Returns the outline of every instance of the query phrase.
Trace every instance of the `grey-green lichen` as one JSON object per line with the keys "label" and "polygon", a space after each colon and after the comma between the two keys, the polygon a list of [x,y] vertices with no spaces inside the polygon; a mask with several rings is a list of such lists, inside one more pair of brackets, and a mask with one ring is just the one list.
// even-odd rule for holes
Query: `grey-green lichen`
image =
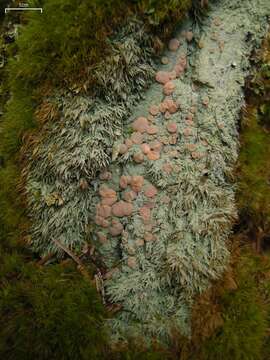
{"label": "grey-green lichen", "polygon": [[89,236],[93,192],[94,178],[98,171],[111,163],[113,145],[122,134],[123,121],[129,114],[132,105],[142,98],[145,90],[152,80],[154,72],[153,63],[151,58],[152,50],[149,37],[145,33],[141,23],[137,19],[132,19],[128,26],[119,32],[112,41],[113,47],[113,55],[105,60],[94,70],[97,84],[95,97],[70,94],[66,91],[58,92],[51,100],[57,107],[60,114],[60,120],[50,122],[43,127],[42,134],[29,159],[27,182],[27,193],[29,201],[30,215],[33,221],[31,236],[31,241],[33,248],[43,254],[51,252],[61,252],[54,243],[54,238],[71,248],[81,248]]}
{"label": "grey-green lichen", "polygon": [[[211,11],[200,28],[195,28],[188,22],[182,28],[186,31],[194,30],[192,41],[180,30],[176,37],[180,40],[181,44],[177,52],[167,54],[170,61],[168,65],[163,65],[161,70],[172,71],[178,60],[187,57],[188,63],[185,75],[172,81],[176,87],[170,96],[163,96],[161,85],[153,85],[142,103],[134,109],[132,116],[124,128],[125,134],[122,142],[131,147],[110,166],[111,179],[99,183],[101,205],[103,200],[102,193],[104,186],[115,191],[117,200],[126,200],[125,193],[134,190],[133,180],[141,176],[145,182],[132,201],[133,210],[131,215],[119,218],[123,228],[121,237],[110,236],[111,227],[116,218],[115,213],[105,219],[109,224],[97,223],[97,246],[110,270],[105,281],[106,293],[110,301],[121,305],[122,309],[111,322],[116,340],[124,339],[128,336],[156,337],[165,342],[177,327],[185,335],[190,335],[190,310],[194,296],[206,289],[211,281],[218,278],[226,268],[229,256],[227,242],[236,213],[232,172],[238,153],[238,142],[237,119],[243,103],[242,87],[249,68],[248,57],[253,47],[258,45],[266,29],[266,16],[269,12],[270,6],[264,1],[257,2],[256,10],[248,1],[218,1],[211,5]],[[153,118],[146,113],[151,105],[159,106],[165,97],[181,104],[177,112],[167,115],[160,111]],[[142,160],[133,156],[140,151],[140,143],[150,144],[154,141],[158,142],[163,146],[154,159],[145,154]],[[159,131],[153,134],[143,130],[141,140],[132,124],[138,116],[148,118],[150,128],[154,124]],[[158,191],[150,200],[146,195],[148,186],[154,186]],[[168,133],[168,123],[177,124],[177,136]],[[127,185],[121,186],[121,174],[127,179]],[[130,131],[132,125],[136,135]]]}

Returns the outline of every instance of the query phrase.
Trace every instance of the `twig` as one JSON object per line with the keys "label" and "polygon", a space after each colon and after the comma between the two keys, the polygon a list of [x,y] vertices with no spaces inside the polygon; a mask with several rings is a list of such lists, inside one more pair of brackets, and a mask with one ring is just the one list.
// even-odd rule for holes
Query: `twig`
{"label": "twig", "polygon": [[72,258],[74,262],[76,262],[78,266],[78,269],[85,278],[93,284],[93,281],[91,277],[86,268],[78,256],[77,256],[69,249],[64,245],[59,242],[60,241],[53,239],[55,240],[53,240],[55,244]]}
{"label": "twig", "polygon": [[54,255],[53,253],[49,253],[49,254],[40,259],[37,264],[41,266],[43,265],[53,257]]}

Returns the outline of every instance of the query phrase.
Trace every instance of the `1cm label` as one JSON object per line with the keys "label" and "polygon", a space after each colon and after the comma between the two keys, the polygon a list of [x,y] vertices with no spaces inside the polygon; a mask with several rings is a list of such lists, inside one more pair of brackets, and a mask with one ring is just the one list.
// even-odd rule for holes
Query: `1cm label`
{"label": "1cm label", "polygon": [[29,4],[22,2],[20,2],[19,5],[20,8],[25,8],[29,7]]}

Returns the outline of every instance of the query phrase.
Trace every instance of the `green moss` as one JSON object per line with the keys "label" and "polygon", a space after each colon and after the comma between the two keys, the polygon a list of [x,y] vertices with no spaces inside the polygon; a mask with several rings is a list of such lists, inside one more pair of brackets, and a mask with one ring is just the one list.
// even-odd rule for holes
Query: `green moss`
{"label": "green moss", "polygon": [[269,73],[270,59],[270,36],[267,37],[259,55],[260,61],[255,73],[250,81],[249,88],[250,94],[247,99],[248,104],[247,111],[242,121],[241,148],[239,160],[240,168],[240,176],[238,196],[240,211],[245,217],[247,214],[251,222],[252,227],[256,229],[261,228],[266,235],[270,230],[270,194],[269,189],[270,167],[270,156],[269,125],[270,103],[268,94],[270,89]]}
{"label": "green moss", "polygon": [[38,268],[30,264],[23,267],[18,280],[13,274],[12,280],[3,284],[0,289],[0,319],[2,325],[0,331],[0,356],[7,359],[98,359],[103,358],[106,345],[106,336],[101,327],[104,311],[93,287],[82,278],[72,267],[54,266],[46,268]]}
{"label": "green moss", "polygon": [[262,300],[263,286],[258,286],[257,280],[263,270],[265,272],[265,266],[259,257],[249,252],[241,255],[236,269],[237,289],[233,291],[224,291],[223,295],[218,300],[221,306],[223,325],[202,345],[201,350],[202,357],[199,358],[210,360],[213,359],[225,360],[229,359],[238,360],[262,360],[262,354],[269,324],[267,321],[267,310],[270,311],[269,304],[267,308]]}
{"label": "green moss", "polygon": [[255,217],[255,218],[261,216],[265,217],[265,221],[270,221],[270,196],[268,180],[270,176],[270,150],[269,135],[258,122],[258,114],[254,113],[249,115],[249,121],[248,125],[242,134],[242,148],[240,156],[241,169],[240,192],[239,199],[241,208],[245,209]]}
{"label": "green moss", "polygon": [[22,138],[25,132],[26,131],[34,127],[33,110],[33,106],[34,104],[28,89],[24,89],[18,86],[12,92],[12,97],[7,104],[3,118],[1,141],[0,151],[4,158],[8,158],[12,156],[19,150],[22,143]]}
{"label": "green moss", "polygon": [[32,1],[32,6],[43,6],[43,14],[38,13],[26,14],[28,25],[24,27],[17,42],[20,57],[12,62],[12,69],[14,76],[36,84],[40,81],[48,80],[58,84],[85,83],[91,81],[92,68],[112,50],[108,38],[116,28],[125,23],[127,16],[137,14],[145,20],[145,24],[151,26],[151,31],[163,32],[165,22],[172,26],[181,18],[192,4],[191,0],[158,1],[146,0],[135,1],[129,0],[86,0],[82,1],[76,0],[48,0],[44,1]]}

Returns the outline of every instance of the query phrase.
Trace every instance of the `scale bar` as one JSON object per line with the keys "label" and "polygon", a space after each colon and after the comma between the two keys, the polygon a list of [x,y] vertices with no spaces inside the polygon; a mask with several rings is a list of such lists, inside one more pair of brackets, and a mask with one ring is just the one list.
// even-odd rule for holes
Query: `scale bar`
{"label": "scale bar", "polygon": [[24,8],[20,7],[22,8],[5,8],[5,13],[7,13],[9,11],[30,11],[28,10],[37,11],[41,11],[39,12],[43,13],[43,8],[30,8],[26,7]]}

